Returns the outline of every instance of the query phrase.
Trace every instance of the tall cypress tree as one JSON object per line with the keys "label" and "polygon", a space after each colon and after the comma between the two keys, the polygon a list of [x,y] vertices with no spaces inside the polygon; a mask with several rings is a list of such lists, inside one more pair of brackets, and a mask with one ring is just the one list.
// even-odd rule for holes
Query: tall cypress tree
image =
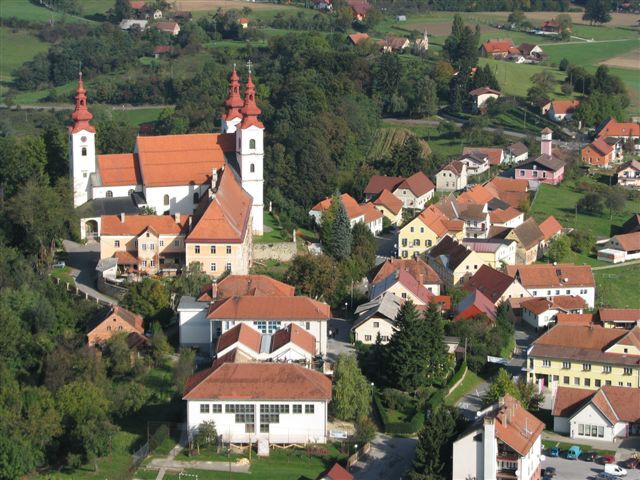
{"label": "tall cypress tree", "polygon": [[329,246],[329,253],[337,260],[342,260],[349,256],[351,252],[352,239],[352,235],[350,223],[345,207],[342,201],[338,197],[338,201],[335,212],[335,217],[331,232],[331,240]]}
{"label": "tall cypress tree", "polygon": [[448,371],[449,362],[448,353],[444,341],[444,325],[442,315],[435,302],[430,302],[428,309],[425,314],[426,332],[426,338],[425,349],[429,355],[427,372],[428,374],[427,384],[431,385],[435,383],[439,383],[443,381]]}

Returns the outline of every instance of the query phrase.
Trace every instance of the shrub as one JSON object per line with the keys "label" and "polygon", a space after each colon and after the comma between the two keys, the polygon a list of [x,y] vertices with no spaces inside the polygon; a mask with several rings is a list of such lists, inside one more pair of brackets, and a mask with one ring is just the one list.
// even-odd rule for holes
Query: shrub
{"label": "shrub", "polygon": [[358,443],[363,444],[371,441],[375,437],[376,431],[376,426],[374,422],[370,418],[365,416],[358,419],[355,424],[355,438]]}
{"label": "shrub", "polygon": [[384,405],[389,408],[396,410],[404,411],[411,406],[411,399],[408,394],[400,390],[395,389],[391,388],[385,388],[382,392],[382,397]]}

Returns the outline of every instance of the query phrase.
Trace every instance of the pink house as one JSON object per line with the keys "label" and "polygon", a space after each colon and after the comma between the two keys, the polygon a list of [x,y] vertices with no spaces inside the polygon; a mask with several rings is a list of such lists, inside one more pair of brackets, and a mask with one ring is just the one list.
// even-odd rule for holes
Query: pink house
{"label": "pink house", "polygon": [[526,161],[515,166],[515,178],[539,183],[558,184],[563,180],[565,164],[562,160],[553,155],[552,150],[552,132],[549,128],[545,128],[541,133],[541,155],[537,158]]}

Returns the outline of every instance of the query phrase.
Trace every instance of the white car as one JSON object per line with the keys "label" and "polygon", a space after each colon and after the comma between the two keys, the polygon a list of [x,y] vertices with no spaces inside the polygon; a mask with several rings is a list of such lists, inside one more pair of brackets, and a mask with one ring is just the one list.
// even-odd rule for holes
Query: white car
{"label": "white car", "polygon": [[612,475],[619,476],[623,476],[627,475],[627,470],[615,464],[606,464],[604,470],[604,472]]}

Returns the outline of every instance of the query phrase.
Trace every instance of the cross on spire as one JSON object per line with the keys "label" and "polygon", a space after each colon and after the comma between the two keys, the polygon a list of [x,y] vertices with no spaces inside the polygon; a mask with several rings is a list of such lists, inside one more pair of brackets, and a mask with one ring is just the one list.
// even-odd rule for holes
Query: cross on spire
{"label": "cross on spire", "polygon": [[252,63],[250,59],[249,59],[246,65],[247,65],[249,75],[250,73],[250,76],[252,72],[251,71]]}

